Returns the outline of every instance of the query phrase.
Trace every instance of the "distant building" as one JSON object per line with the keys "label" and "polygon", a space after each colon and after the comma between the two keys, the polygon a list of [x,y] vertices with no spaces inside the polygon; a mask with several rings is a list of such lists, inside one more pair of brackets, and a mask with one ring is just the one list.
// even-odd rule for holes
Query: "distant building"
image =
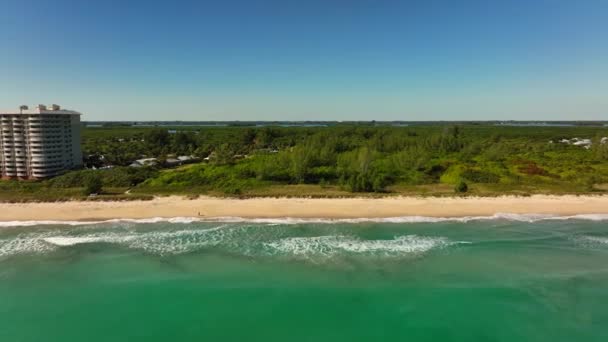
{"label": "distant building", "polygon": [[57,105],[49,106],[39,105],[34,109],[30,109],[26,106],[21,106],[17,111],[0,111],[0,169],[2,178],[15,179],[41,179],[51,177],[70,169],[77,168],[82,166],[80,113],[72,110],[63,110]]}
{"label": "distant building", "polygon": [[572,145],[579,146],[588,146],[592,145],[592,143],[591,139],[586,139],[574,138],[571,140],[572,144]]}
{"label": "distant building", "polygon": [[[179,156],[175,157],[171,156],[164,160],[164,166],[176,166],[194,162],[200,159],[191,156]],[[132,162],[129,166],[132,167],[155,166],[159,164],[159,160],[156,158],[145,158],[143,159],[139,159]]]}
{"label": "distant building", "polygon": [[140,159],[136,160],[129,165],[131,167],[137,167],[150,166],[154,166],[158,164],[158,159],[156,158],[143,158],[145,159]]}

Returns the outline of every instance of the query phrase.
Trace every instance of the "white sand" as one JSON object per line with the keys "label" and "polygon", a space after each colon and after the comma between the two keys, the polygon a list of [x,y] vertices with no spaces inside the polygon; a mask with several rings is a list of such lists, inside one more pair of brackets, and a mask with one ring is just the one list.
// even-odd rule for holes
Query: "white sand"
{"label": "white sand", "polygon": [[156,198],[150,201],[104,202],[79,202],[0,204],[0,221],[26,221],[59,220],[63,221],[88,220],[100,220],[121,218],[136,219],[158,217],[168,218],[175,217],[196,217],[199,213],[206,218],[221,217],[266,218],[371,218],[413,216],[448,217],[479,216],[489,216],[499,213],[526,214],[548,214],[566,216],[581,214],[608,214],[608,196],[552,196],[473,198],[426,198],[402,197],[373,199],[369,198],[323,199],[281,198],[231,199],[204,197],[192,200],[176,196]]}

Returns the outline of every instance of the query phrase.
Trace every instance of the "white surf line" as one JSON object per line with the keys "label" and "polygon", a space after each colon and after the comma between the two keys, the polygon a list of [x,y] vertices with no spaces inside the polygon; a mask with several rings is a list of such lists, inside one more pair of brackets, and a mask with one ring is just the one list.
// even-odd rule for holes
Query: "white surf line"
{"label": "white surf line", "polygon": [[462,222],[496,220],[501,220],[521,222],[534,222],[552,220],[576,220],[599,221],[608,220],[608,214],[587,214],[563,216],[559,215],[535,214],[521,214],[500,213],[490,216],[441,217],[419,216],[412,216],[365,218],[297,218],[293,217],[275,218],[222,217],[206,217],[202,218],[196,217],[155,217],[139,219],[131,219],[123,218],[93,221],[63,221],[59,220],[23,221],[0,221],[0,227],[22,227],[44,225],[67,225],[74,226],[116,223],[164,223],[184,224],[200,222],[211,223],[245,223],[278,224],[301,224],[318,223],[322,224],[343,223],[425,223],[448,222]]}

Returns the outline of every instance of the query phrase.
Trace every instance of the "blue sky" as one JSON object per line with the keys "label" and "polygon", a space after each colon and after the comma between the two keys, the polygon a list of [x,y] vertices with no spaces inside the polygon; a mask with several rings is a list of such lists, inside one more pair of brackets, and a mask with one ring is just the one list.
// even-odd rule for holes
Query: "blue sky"
{"label": "blue sky", "polygon": [[585,120],[608,119],[608,0],[452,1],[292,0],[153,1],[1,0],[0,5],[0,108],[12,108],[21,104],[56,103],[85,112],[84,120],[487,120],[496,119]]}

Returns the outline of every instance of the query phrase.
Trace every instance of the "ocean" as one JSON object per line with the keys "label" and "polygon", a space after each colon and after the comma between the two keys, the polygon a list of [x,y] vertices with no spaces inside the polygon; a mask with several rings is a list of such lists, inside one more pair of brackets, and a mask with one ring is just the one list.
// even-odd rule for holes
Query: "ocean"
{"label": "ocean", "polygon": [[369,220],[243,220],[230,217],[213,222],[185,218],[168,220],[119,220],[90,223],[66,222],[0,222],[0,341],[421,341],[608,341],[608,216],[561,217],[500,215],[489,218],[439,219],[418,217]]}

